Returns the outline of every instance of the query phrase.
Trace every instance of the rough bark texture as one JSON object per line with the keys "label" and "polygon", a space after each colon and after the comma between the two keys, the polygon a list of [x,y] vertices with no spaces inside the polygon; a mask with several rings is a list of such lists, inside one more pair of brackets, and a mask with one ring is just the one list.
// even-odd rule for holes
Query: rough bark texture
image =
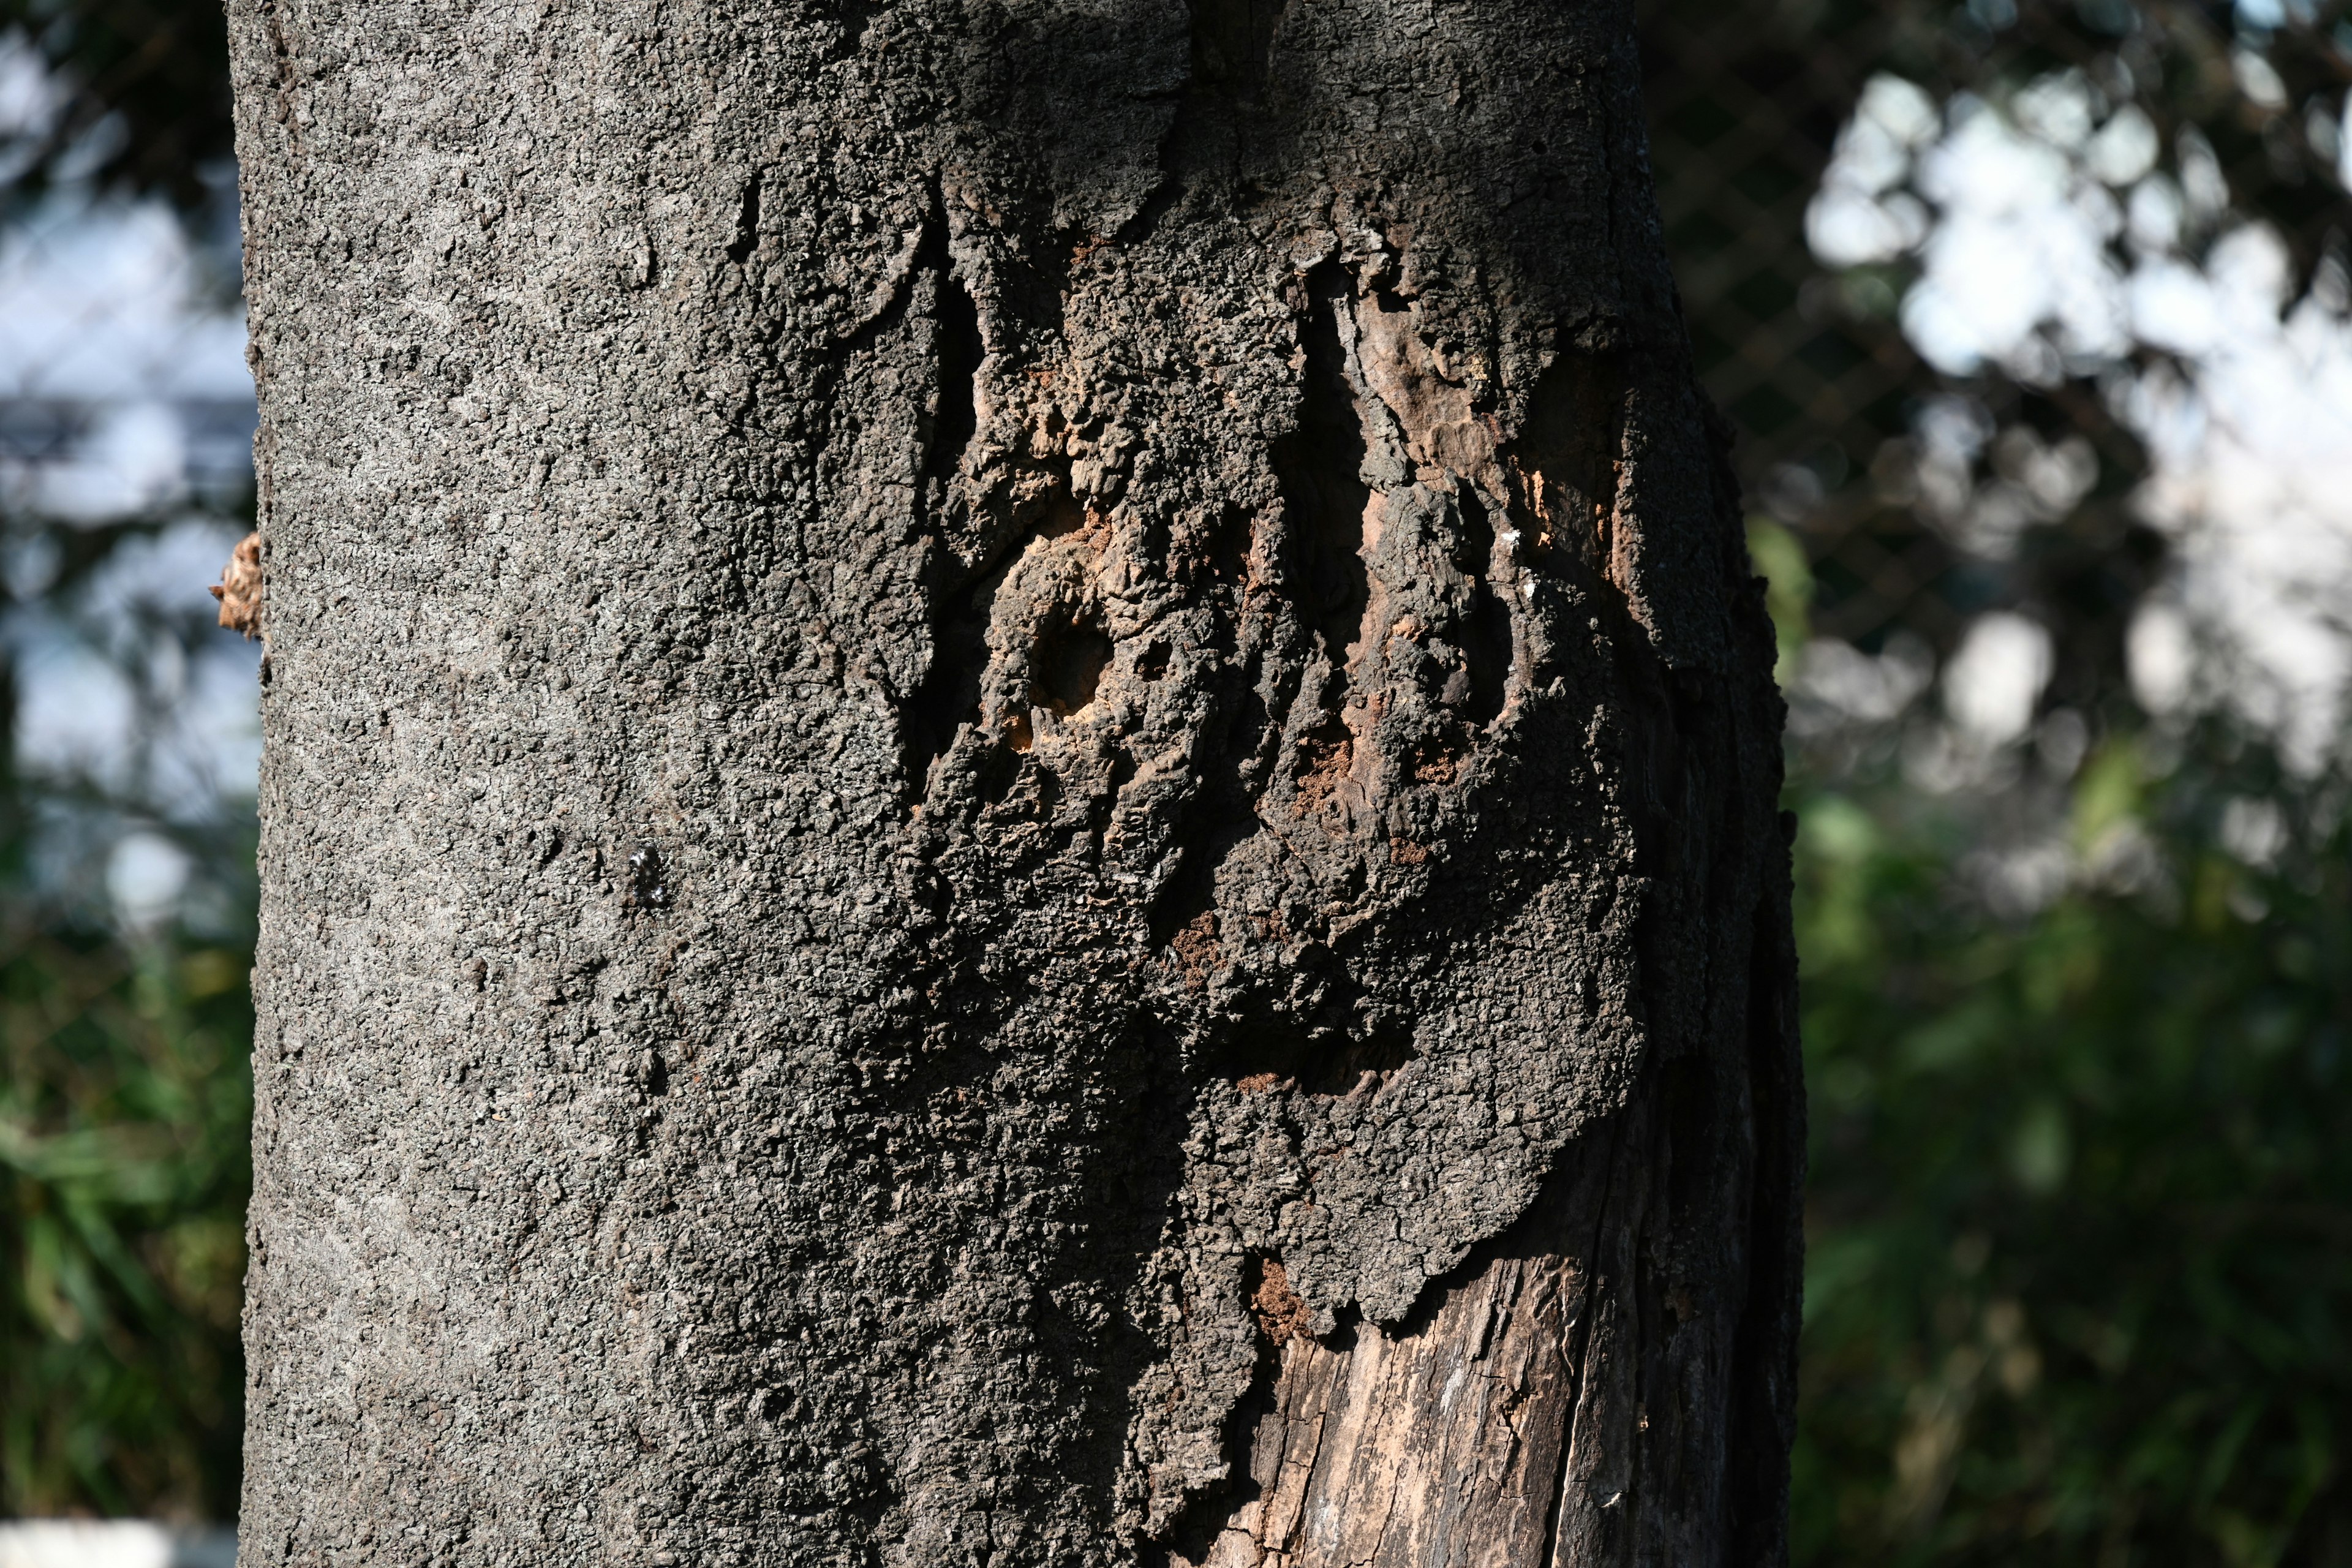
{"label": "rough bark texture", "polygon": [[1626,5],[1475,0],[233,0],[268,608],[246,1563],[1762,1564],[1777,1555],[1790,1398],[1799,1133],[1770,644],[1711,421],[1694,391],[1648,195]]}

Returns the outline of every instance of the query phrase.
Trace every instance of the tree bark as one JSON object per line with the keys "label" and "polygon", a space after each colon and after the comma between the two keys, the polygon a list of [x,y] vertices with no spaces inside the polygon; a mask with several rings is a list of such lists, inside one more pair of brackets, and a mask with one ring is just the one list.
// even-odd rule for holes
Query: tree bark
{"label": "tree bark", "polygon": [[1801,1152],[1771,647],[1716,426],[1696,391],[1649,196],[1627,5],[1529,0],[233,0],[268,645],[244,1561],[307,1563],[1768,1563],[1781,1555]]}

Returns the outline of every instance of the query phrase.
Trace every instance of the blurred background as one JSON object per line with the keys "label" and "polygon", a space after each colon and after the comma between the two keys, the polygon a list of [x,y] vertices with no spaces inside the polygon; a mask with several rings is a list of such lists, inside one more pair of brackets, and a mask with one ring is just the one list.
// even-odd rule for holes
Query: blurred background
{"label": "blurred background", "polygon": [[[1642,0],[1655,175],[1701,371],[1734,426],[1788,694],[1813,1162],[1795,1533],[1801,1564],[2352,1564],[2352,16],[2312,0]],[[250,521],[251,389],[243,365],[222,21],[210,0],[0,0],[0,1517],[141,1516],[178,1525],[233,1519],[236,1484],[257,649],[215,626],[205,589]]]}

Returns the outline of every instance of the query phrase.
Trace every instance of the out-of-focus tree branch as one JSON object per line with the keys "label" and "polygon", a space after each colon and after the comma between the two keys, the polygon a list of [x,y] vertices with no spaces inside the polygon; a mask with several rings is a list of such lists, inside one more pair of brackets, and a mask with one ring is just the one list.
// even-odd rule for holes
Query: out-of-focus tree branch
{"label": "out-of-focus tree branch", "polygon": [[18,195],[32,196],[68,174],[142,195],[162,195],[184,211],[199,210],[215,195],[214,180],[233,153],[224,17],[217,0],[0,0],[0,36],[15,33],[47,65],[61,100],[45,123],[23,127],[13,161],[21,170],[15,183]]}

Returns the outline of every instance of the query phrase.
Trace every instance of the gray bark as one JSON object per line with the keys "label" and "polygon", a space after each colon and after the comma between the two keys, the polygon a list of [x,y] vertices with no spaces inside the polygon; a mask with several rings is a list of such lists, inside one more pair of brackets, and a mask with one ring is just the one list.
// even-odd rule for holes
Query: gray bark
{"label": "gray bark", "polygon": [[249,1563],[1742,1563],[1779,1555],[1794,1319],[1798,1105],[1771,648],[1714,425],[1694,388],[1647,189],[1627,5],[1529,0],[233,0],[268,626],[245,1560]]}

